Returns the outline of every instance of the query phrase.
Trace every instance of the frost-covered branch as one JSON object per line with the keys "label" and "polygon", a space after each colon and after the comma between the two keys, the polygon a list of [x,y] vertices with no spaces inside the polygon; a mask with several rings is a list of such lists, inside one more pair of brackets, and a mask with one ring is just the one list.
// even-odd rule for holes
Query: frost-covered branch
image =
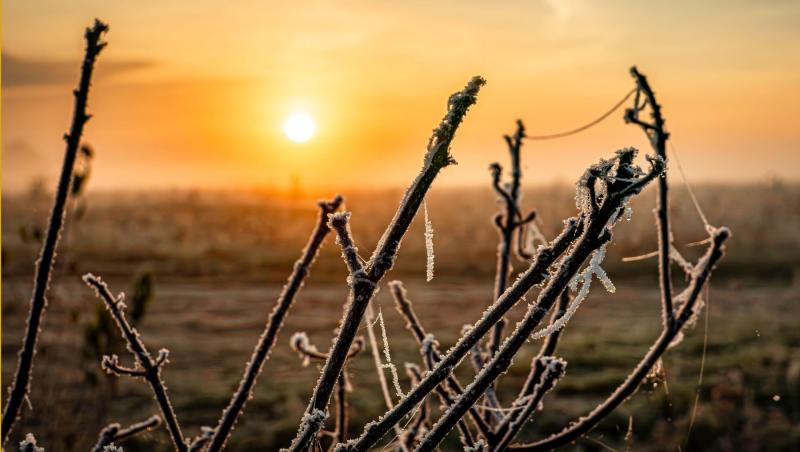
{"label": "frost-covered branch", "polygon": [[[630,197],[643,187],[643,183],[649,182],[661,175],[664,168],[660,160],[653,160],[651,171],[641,176],[641,171],[632,164],[637,151],[631,147],[617,152],[617,156],[611,160],[603,161],[589,168],[586,173],[594,175],[603,181],[604,194],[597,210],[582,210],[581,215],[585,222],[584,232],[561,262],[556,272],[550,276],[544,289],[540,292],[536,303],[531,304],[523,319],[494,356],[451,408],[439,420],[419,445],[417,451],[422,452],[433,450],[490,385],[510,366],[513,357],[527,341],[530,336],[589,256],[611,239],[611,229],[616,221],[623,213]],[[584,192],[585,186],[579,186],[578,195]],[[585,183],[586,174],[578,184]],[[589,202],[578,202],[583,206]]]}
{"label": "frost-covered branch", "polygon": [[158,427],[161,423],[161,419],[158,415],[154,415],[141,422],[133,424],[124,429],[119,423],[114,423],[110,424],[101,430],[98,437],[98,441],[92,449],[92,452],[103,452],[105,447],[113,443],[118,442],[135,435],[152,429]]}
{"label": "frost-covered branch", "polygon": [[[492,186],[505,205],[505,213],[499,213],[495,218],[495,222],[500,238],[500,242],[498,246],[496,275],[494,289],[494,300],[497,300],[506,289],[511,271],[511,253],[515,250],[514,245],[515,239],[517,244],[516,250],[520,259],[528,259],[532,257],[524,249],[524,239],[525,224],[534,220],[536,213],[532,212],[523,218],[520,206],[520,193],[522,174],[520,156],[520,151],[525,134],[525,127],[521,120],[518,120],[515,134],[503,136],[511,157],[511,181],[504,186],[501,182],[502,168],[499,163],[493,163],[490,167],[492,174]],[[490,355],[494,355],[498,349],[502,340],[502,334],[506,321],[503,317],[496,325],[488,345]]]}
{"label": "frost-covered branch", "polygon": [[[390,281],[389,285],[397,310],[406,319],[406,327],[412,334],[420,347],[421,352],[428,371],[432,370],[436,363],[442,360],[436,347],[431,345],[435,342],[432,335],[427,334],[414,310],[413,305],[401,281]],[[448,392],[457,397],[463,393],[463,388],[454,374],[450,373],[442,384],[438,386],[436,390],[445,405],[449,406],[451,398]],[[471,406],[470,411],[471,418],[481,434],[488,442],[494,437],[492,429],[483,418],[477,408]],[[430,367],[426,358],[430,353]],[[446,393],[443,397],[440,392]]]}
{"label": "frost-covered branch", "polygon": [[721,227],[711,231],[712,240],[707,251],[695,266],[690,283],[686,290],[675,298],[684,300],[678,312],[672,327],[665,327],[659,337],[643,358],[620,386],[603,402],[587,415],[583,416],[561,432],[537,442],[512,447],[511,449],[529,451],[546,451],[569,443],[588,432],[636,391],[639,385],[673,342],[681,333],[682,328],[696,315],[695,308],[701,293],[715,266],[724,253],[724,245],[731,234],[727,228]]}
{"label": "frost-covered branch", "polygon": [[[434,354],[438,354],[437,349],[438,344],[433,335],[428,334],[423,342],[420,350],[426,367],[426,371],[430,372],[434,369],[436,362],[434,358]],[[465,448],[472,447],[475,441],[473,436],[464,420],[460,419],[456,425],[460,435],[459,437],[462,444]],[[441,402],[441,408],[445,410],[450,408],[454,402],[454,400],[442,384],[436,387],[435,391],[439,397]],[[478,414],[477,419],[481,419]]]}
{"label": "frost-covered branch", "polygon": [[21,407],[29,392],[31,375],[38,337],[47,304],[47,297],[52,270],[55,263],[56,253],[64,221],[67,202],[73,177],[75,163],[84,127],[91,116],[86,111],[91,80],[96,60],[99,54],[106,45],[101,39],[108,29],[106,24],[96,19],[93,26],[86,29],[85,34],[86,46],[78,88],[74,92],[74,107],[70,131],[63,136],[66,143],[64,158],[51,212],[48,227],[36,265],[34,284],[24,336],[20,350],[18,364],[2,416],[2,439],[0,443],[4,445],[20,412]]}
{"label": "frost-covered branch", "polygon": [[[306,413],[311,413],[315,410],[326,410],[336,380],[344,363],[342,358],[351,344],[368,305],[385,273],[392,268],[402,239],[407,231],[434,179],[443,168],[455,162],[450,153],[450,146],[456,131],[469,109],[476,101],[479,90],[485,83],[484,79],[476,76],[471,79],[464,89],[450,96],[448,100],[447,113],[429,140],[422,170],[406,193],[398,209],[375,249],[365,269],[365,275],[356,274],[351,270],[351,301],[348,305],[340,326],[339,335],[336,337],[310,401]],[[292,443],[291,450],[300,451],[308,448],[307,440],[298,435]]]}
{"label": "frost-covered branch", "polygon": [[[429,410],[428,409],[428,401],[426,397],[419,406],[418,411],[414,420],[408,428],[399,436],[401,446],[406,450],[412,449],[415,445],[420,435],[424,433],[429,426],[428,421]],[[416,386],[422,378],[422,373],[420,369],[416,364],[406,363],[406,371],[411,381],[411,387]]]}
{"label": "frost-covered branch", "polygon": [[549,356],[544,356],[536,360],[536,367],[540,369],[539,373],[540,375],[538,382],[532,390],[519,416],[515,417],[510,423],[507,431],[498,444],[492,447],[492,451],[502,451],[511,443],[535,410],[541,409],[541,402],[545,394],[550,391],[563,376],[565,372],[567,363],[562,359]]}
{"label": "frost-covered branch", "polygon": [[[528,405],[531,400],[531,396],[536,386],[540,384],[544,368],[541,364],[542,359],[553,355],[555,351],[563,329],[554,329],[546,338],[537,356],[532,359],[531,364],[531,369],[522,388],[512,406],[512,410],[498,426],[496,430],[498,439],[503,439],[508,431],[509,427],[512,422],[522,422],[523,425],[525,420],[520,417],[524,414],[523,409]],[[551,317],[550,326],[554,325],[566,312],[570,302],[569,290],[564,290],[559,298],[558,304]]]}
{"label": "frost-covered branch", "polygon": [[583,229],[583,221],[577,217],[565,221],[564,231],[549,245],[539,247],[537,254],[530,266],[484,314],[474,325],[443,357],[433,370],[429,373],[401,400],[390,410],[377,420],[366,425],[360,437],[343,444],[337,445],[337,451],[360,451],[367,450],[378,441],[396,424],[409,413],[431,392],[450,375],[453,369],[492,328],[496,322],[510,310],[531,288],[545,280],[549,276],[548,269],[568,248]]}
{"label": "frost-covered branch", "polygon": [[[168,395],[166,387],[161,378],[161,368],[167,361],[168,353],[166,349],[160,349],[158,355],[154,360],[142,341],[137,330],[132,327],[125,316],[124,294],[114,297],[105,283],[99,278],[91,274],[85,274],[82,279],[88,286],[94,289],[96,294],[103,302],[120,329],[123,339],[128,343],[128,348],[136,359],[136,368],[130,370],[142,373],[135,375],[141,377],[150,385],[176,449],[180,452],[188,452],[188,447],[185,441]],[[112,358],[104,357],[103,362],[118,362]]]}
{"label": "frost-covered branch", "polygon": [[247,401],[252,395],[255,384],[265,362],[269,357],[285,318],[294,301],[296,296],[303,286],[312,265],[325,239],[330,231],[328,224],[328,216],[337,210],[343,202],[342,195],[337,195],[330,201],[318,201],[319,213],[317,223],[299,260],[295,262],[294,269],[282,291],[270,315],[264,330],[255,347],[252,355],[246,366],[242,379],[228,406],[224,411],[215,429],[208,448],[208,452],[216,452],[222,449]]}
{"label": "frost-covered branch", "polygon": [[[336,408],[335,427],[333,435],[336,442],[342,442],[347,440],[348,413],[348,399],[347,394],[350,386],[345,367],[337,380],[336,397]],[[308,365],[311,360],[324,361],[328,358],[327,354],[318,351],[317,347],[311,344],[305,332],[299,332],[294,334],[290,340],[291,348],[298,353],[303,360],[303,365]],[[351,359],[357,355],[363,350],[364,344],[363,338],[357,337],[354,341],[346,357],[347,360]]]}
{"label": "frost-covered branch", "polygon": [[[637,89],[633,107],[626,109],[624,118],[626,122],[635,124],[640,126],[648,137],[657,156],[667,163],[666,142],[669,136],[664,127],[664,120],[661,113],[661,107],[658,103],[646,77],[634,66],[629,70],[636,83]],[[665,327],[670,328],[674,321],[674,309],[672,303],[672,291],[670,261],[671,233],[669,213],[668,181],[666,175],[658,179],[658,200],[655,212],[658,238],[659,282],[661,291],[662,311],[662,318]],[[647,123],[639,118],[639,114],[646,105],[650,107],[652,123]],[[639,98],[644,95],[644,103],[639,104]]]}

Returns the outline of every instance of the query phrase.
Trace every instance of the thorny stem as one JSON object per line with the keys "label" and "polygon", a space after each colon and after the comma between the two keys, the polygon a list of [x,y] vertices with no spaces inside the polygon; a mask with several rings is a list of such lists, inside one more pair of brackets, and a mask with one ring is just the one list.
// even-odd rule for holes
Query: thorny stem
{"label": "thorny stem", "polygon": [[119,423],[112,423],[102,429],[98,437],[98,441],[92,449],[92,452],[102,452],[105,446],[121,441],[127,438],[159,426],[161,422],[161,418],[157,415],[154,415],[149,418],[139,423],[133,424],[128,427],[123,429]]}
{"label": "thorny stem", "polygon": [[138,332],[130,325],[123,311],[124,306],[122,293],[117,299],[112,295],[107,286],[101,279],[91,274],[87,274],[82,278],[86,284],[94,289],[98,297],[102,299],[120,329],[123,337],[128,344],[128,348],[135,357],[137,365],[143,372],[142,376],[151,387],[177,451],[182,452],[188,452],[188,447],[185,441],[171,404],[166,387],[161,379],[161,368],[167,361],[168,352],[164,349],[160,350],[157,359],[153,359],[140,337]]}
{"label": "thorny stem", "polygon": [[[635,79],[637,87],[637,95],[633,108],[627,109],[625,115],[625,120],[640,126],[648,137],[655,152],[666,164],[667,160],[666,143],[669,135],[664,128],[664,120],[661,113],[661,107],[657,102],[646,77],[633,66],[630,70],[631,75]],[[655,212],[658,238],[659,282],[661,291],[662,311],[662,317],[665,328],[672,328],[674,321],[674,310],[672,302],[672,293],[670,259],[671,233],[669,215],[668,181],[665,173],[658,181],[658,200]],[[648,124],[639,119],[638,114],[643,106],[638,105],[639,92],[645,96],[645,105],[649,105],[653,122]]]}
{"label": "thorny stem", "polygon": [[[392,268],[401,241],[409,227],[434,179],[443,168],[454,163],[449,150],[453,138],[469,107],[476,102],[478,93],[485,80],[476,76],[471,79],[463,90],[451,95],[448,101],[448,110],[445,116],[430,138],[422,170],[406,193],[395,215],[383,235],[371,257],[364,274],[354,278],[351,289],[351,300],[343,317],[339,333],[334,342],[315,389],[306,412],[311,413],[315,410],[326,411],[333,388],[344,363],[342,359],[354,338],[365,311],[385,273]],[[308,437],[302,438],[298,433],[289,450],[300,451],[308,448]]]}
{"label": "thorny stem", "polygon": [[[407,292],[401,281],[392,281],[388,284],[395,302],[397,310],[406,319],[406,328],[411,332],[421,349],[425,348],[428,340],[428,335],[425,331],[414,310],[411,300],[407,297]],[[443,391],[447,397],[446,401],[443,397],[443,403],[449,406],[446,402],[450,399],[447,390],[457,397],[463,393],[463,388],[454,374],[451,373],[441,385],[437,386],[436,392]],[[487,423],[475,407],[470,407],[470,414],[471,418],[482,435],[488,441],[495,437],[492,429]],[[434,365],[441,360],[441,356],[435,347],[430,347],[431,363]],[[431,371],[434,366],[430,366],[427,370]],[[427,353],[422,352],[424,359]]]}
{"label": "thorny stem", "polygon": [[316,225],[302,254],[301,258],[295,263],[293,272],[290,276],[279,297],[262,334],[245,369],[243,377],[227,408],[224,410],[208,446],[208,452],[216,452],[223,448],[247,400],[251,397],[257,378],[277,339],[278,334],[298,292],[302,287],[312,265],[322,245],[330,230],[327,224],[328,215],[336,211],[343,201],[342,195],[337,195],[330,201],[319,201],[318,206],[320,211]]}
{"label": "thorny stem", "polygon": [[85,124],[91,117],[86,111],[91,80],[96,60],[106,43],[101,41],[101,37],[109,29],[106,24],[96,19],[93,26],[85,30],[86,49],[78,88],[74,92],[75,102],[70,132],[64,136],[66,147],[64,158],[46,235],[37,264],[33,290],[25,334],[19,354],[18,366],[2,416],[2,438],[1,445],[5,443],[18,416],[23,402],[28,395],[32,370],[39,330],[47,304],[46,296],[56,256],[56,251],[64,221],[66,206],[72,180],[76,157]]}
{"label": "thorny stem", "polygon": [[663,329],[662,333],[636,367],[620,386],[603,402],[587,415],[582,417],[576,422],[561,432],[540,441],[528,444],[512,446],[513,450],[536,451],[550,450],[569,443],[591,430],[597,423],[603,419],[636,391],[639,385],[670,345],[685,324],[694,314],[694,307],[715,266],[724,253],[724,244],[731,234],[727,228],[722,227],[713,231],[710,244],[706,253],[698,262],[693,273],[691,282],[685,292],[688,297],[676,316],[674,327]]}
{"label": "thorny stem", "polygon": [[[544,369],[541,365],[541,359],[547,357],[552,356],[555,351],[563,329],[555,329],[545,340],[537,356],[532,359],[531,365],[531,369],[522,389],[518,395],[512,406],[513,411],[508,414],[496,429],[497,438],[501,439],[505,437],[511,423],[520,421],[524,424],[527,419],[523,415],[523,411],[531,402],[530,397],[536,386],[540,383]],[[551,317],[550,324],[552,325],[565,314],[570,301],[569,290],[564,290],[559,298],[557,309],[553,313]]]}
{"label": "thorny stem", "polygon": [[432,371],[425,376],[408,394],[378,420],[367,425],[360,437],[343,444],[337,445],[337,451],[365,451],[379,440],[446,378],[463,358],[470,352],[471,348],[487,334],[498,320],[520,300],[534,286],[544,281],[548,274],[548,269],[566,250],[583,228],[582,220],[573,218],[565,222],[564,230],[549,246],[541,247],[529,268],[512,285],[484,314],[464,336],[453,346]]}
{"label": "thorny stem", "polygon": [[[611,239],[611,234],[609,224],[622,213],[623,205],[627,198],[637,193],[648,182],[661,175],[663,168],[660,160],[654,161],[652,170],[646,175],[630,183],[619,180],[635,178],[631,164],[636,151],[632,149],[618,151],[617,182],[607,184],[607,195],[598,211],[590,213],[584,232],[539,295],[536,303],[531,304],[525,316],[497,353],[478,375],[452,407],[438,421],[417,448],[418,452],[432,451],[444,438],[456,423],[492,383],[510,366],[513,357],[525,343],[546,314],[589,256]],[[587,172],[612,169],[603,165],[591,168]],[[631,192],[632,187],[637,187],[637,191]]]}

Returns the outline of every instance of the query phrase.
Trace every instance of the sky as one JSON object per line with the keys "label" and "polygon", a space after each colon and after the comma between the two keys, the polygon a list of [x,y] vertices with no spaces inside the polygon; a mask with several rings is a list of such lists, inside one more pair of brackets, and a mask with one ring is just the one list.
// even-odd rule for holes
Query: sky
{"label": "sky", "polygon": [[[96,149],[90,188],[102,189],[255,187],[285,189],[293,179],[309,190],[408,185],[420,167],[428,137],[444,113],[447,97],[477,74],[489,81],[453,141],[452,154],[460,165],[446,169],[437,184],[445,186],[489,185],[489,163],[509,161],[502,135],[513,132],[515,119],[522,118],[530,135],[564,131],[593,120],[621,99],[634,85],[627,69],[634,64],[648,76],[662,105],[667,127],[688,179],[698,182],[756,182],[774,178],[800,180],[800,1],[496,1],[343,1],[339,2],[179,1],[44,0],[2,3],[2,188],[7,191],[24,190],[38,180],[55,180],[65,147],[61,138],[70,123],[72,95],[83,51],[83,29],[97,17],[109,23],[108,46],[100,55],[89,103],[93,117],[83,138]],[[522,156],[528,185],[576,181],[586,166],[624,146],[651,151],[641,129],[623,123],[621,109],[593,129],[561,140],[526,142]],[[316,123],[316,134],[305,144],[291,142],[281,128],[286,118],[299,110],[311,115]]]}

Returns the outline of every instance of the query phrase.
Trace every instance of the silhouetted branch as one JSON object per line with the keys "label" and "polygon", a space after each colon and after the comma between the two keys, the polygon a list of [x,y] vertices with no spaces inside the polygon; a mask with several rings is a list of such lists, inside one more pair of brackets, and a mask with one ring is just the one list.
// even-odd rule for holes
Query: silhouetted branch
{"label": "silhouetted branch", "polygon": [[[418,411],[414,420],[408,428],[403,433],[400,437],[400,442],[405,449],[409,450],[414,447],[419,436],[424,433],[425,429],[427,428],[429,411],[427,398],[422,401],[419,407]],[[411,387],[416,386],[422,378],[422,373],[417,365],[410,363],[406,363],[406,371],[411,381]]]}
{"label": "silhouetted branch", "polygon": [[[493,188],[503,200],[505,204],[505,214],[496,220],[501,241],[498,247],[498,253],[496,275],[494,290],[494,300],[497,300],[506,289],[511,268],[510,258],[513,247],[514,233],[519,227],[516,222],[523,219],[519,207],[520,189],[522,174],[520,160],[520,150],[525,133],[525,129],[522,121],[518,119],[516,131],[513,136],[505,135],[504,139],[508,147],[511,160],[511,182],[505,187],[501,186],[502,167],[496,162],[491,166],[492,172]],[[488,345],[490,355],[494,355],[499,347],[502,340],[502,334],[506,321],[503,317],[495,326]],[[517,240],[521,241],[524,237],[519,236]]]}
{"label": "silhouetted branch", "polygon": [[510,424],[507,432],[497,445],[492,447],[492,451],[502,451],[509,445],[519,432],[535,410],[539,408],[544,395],[552,389],[560,378],[564,375],[567,362],[561,359],[548,356],[544,356],[536,360],[536,367],[541,368],[539,381],[534,387],[519,416],[515,417]]}
{"label": "silhouetted branch", "polygon": [[114,423],[110,424],[101,430],[97,442],[91,452],[103,452],[105,446],[118,442],[142,432],[155,428],[161,424],[161,419],[158,415],[154,415],[143,421],[132,425],[124,429],[119,423]]}
{"label": "silhouetted branch", "polygon": [[724,244],[730,236],[730,232],[725,226],[712,231],[712,241],[706,253],[695,266],[691,282],[685,291],[675,298],[683,298],[683,303],[672,327],[664,327],[662,333],[636,367],[620,386],[603,402],[591,412],[559,433],[537,442],[512,447],[513,450],[540,451],[550,450],[573,441],[588,432],[617,407],[635,392],[640,384],[678,335],[685,324],[695,315],[694,308],[704,286],[707,282],[716,264],[724,253]]}
{"label": "silhouetted branch", "polygon": [[[442,359],[436,347],[428,345],[428,352],[424,350],[427,342],[431,342],[433,336],[426,333],[414,311],[413,306],[401,281],[392,281],[388,284],[397,309],[406,320],[406,327],[412,334],[420,347],[421,353],[424,359],[429,352],[432,366],[427,366],[427,370],[431,371],[435,365]],[[454,374],[450,373],[442,384],[437,387],[436,392],[443,391],[446,397],[441,397],[444,403],[451,399],[447,391],[457,398],[462,394],[463,388]],[[488,441],[494,437],[492,429],[483,418],[475,407],[470,407],[470,413],[471,417],[481,435]]]}
{"label": "silhouetted branch", "polygon": [[[542,376],[544,368],[541,364],[543,358],[552,356],[555,351],[563,329],[554,328],[552,332],[546,338],[537,356],[532,359],[531,364],[531,369],[521,390],[512,405],[512,410],[498,426],[496,430],[497,438],[501,439],[505,437],[511,423],[520,420],[522,425],[525,421],[523,409],[530,402],[532,393],[537,385],[541,383]],[[550,325],[554,325],[556,321],[564,316],[570,302],[569,290],[564,290],[559,298],[558,305],[551,316]]]}
{"label": "silhouetted branch", "polygon": [[64,221],[67,202],[72,181],[76,157],[85,124],[91,117],[86,110],[93,71],[96,60],[106,43],[101,41],[101,37],[109,29],[106,24],[96,19],[93,26],[85,30],[86,48],[78,87],[74,92],[75,101],[71,127],[69,133],[64,135],[66,146],[63,163],[46,234],[37,263],[33,290],[25,333],[19,353],[19,362],[2,416],[2,439],[0,443],[4,445],[19,414],[22,404],[29,392],[31,375],[40,326],[47,304],[46,298],[59,240]]}
{"label": "silhouetted branch", "polygon": [[660,160],[654,160],[650,173],[640,177],[632,163],[637,150],[631,148],[619,151],[616,158],[592,166],[586,173],[600,173],[606,183],[606,195],[600,208],[595,212],[582,211],[582,217],[586,222],[585,230],[573,247],[571,253],[564,258],[555,274],[551,275],[545,288],[541,291],[535,304],[531,304],[525,316],[497,353],[478,375],[452,407],[439,420],[419,445],[417,452],[431,451],[440,443],[456,423],[477,400],[496,378],[508,369],[514,356],[530,337],[544,316],[593,252],[599,249],[611,239],[610,229],[622,214],[630,196],[636,193],[631,187],[642,187],[641,181],[648,182],[660,176],[664,169]]}
{"label": "silhouetted branch", "polygon": [[[664,120],[661,113],[661,109],[647,80],[634,66],[629,70],[637,85],[637,92],[633,108],[626,109],[624,119],[641,127],[649,138],[652,146],[658,156],[667,164],[666,142],[669,136],[664,127]],[[658,179],[658,200],[655,214],[657,227],[659,259],[659,282],[661,291],[662,311],[662,317],[665,328],[670,328],[674,321],[674,309],[672,303],[672,293],[670,259],[671,235],[669,212],[668,182],[666,175]],[[644,106],[649,104],[653,123],[647,123],[639,119],[639,114]],[[639,106],[638,101],[641,93],[645,99],[645,104]]]}
{"label": "silhouetted branch", "polygon": [[512,285],[484,314],[464,336],[452,347],[431,372],[426,375],[411,391],[390,410],[377,420],[366,425],[360,437],[343,444],[337,445],[337,451],[364,451],[373,445],[407,414],[413,410],[423,399],[451,374],[454,367],[470,352],[471,348],[487,334],[498,320],[520,300],[534,286],[544,281],[548,275],[548,269],[567,249],[583,228],[582,220],[573,218],[566,221],[563,232],[549,245],[540,247],[532,264]]}
{"label": "silhouetted branch", "polygon": [[[336,397],[336,408],[335,427],[333,435],[335,442],[342,442],[347,440],[348,413],[348,400],[347,395],[349,384],[347,377],[346,367],[344,368],[337,381]],[[290,341],[291,346],[303,359],[303,364],[307,365],[311,360],[324,361],[328,358],[327,354],[319,352],[316,346],[311,344],[305,332],[298,332],[293,335]],[[363,338],[357,337],[354,341],[345,359],[350,360],[363,350],[364,344]]]}
{"label": "silhouetted branch", "polygon": [[278,334],[298,292],[302,287],[312,265],[330,229],[327,223],[329,215],[337,210],[343,201],[342,195],[337,195],[330,201],[318,201],[319,213],[317,223],[299,260],[295,262],[294,269],[282,291],[270,315],[264,330],[255,347],[252,356],[247,364],[241,381],[228,406],[223,412],[209,444],[208,452],[216,452],[222,449],[247,401],[252,395],[255,384],[265,361],[269,358],[270,352],[276,341]]}
{"label": "silhouetted branch", "polygon": [[[125,305],[123,301],[124,294],[114,297],[109,290],[105,282],[91,274],[86,274],[83,278],[86,284],[94,289],[98,297],[102,300],[119,327],[122,335],[128,344],[129,349],[136,359],[136,376],[140,376],[146,380],[151,387],[175,446],[179,452],[185,452],[189,450],[185,441],[167,393],[166,387],[161,379],[161,368],[167,361],[168,353],[167,349],[160,349],[157,359],[153,359],[140,337],[138,332],[129,323],[124,312]],[[103,363],[115,363],[118,361],[113,358],[104,357]],[[138,375],[138,371],[144,372]]]}
{"label": "silhouetted branch", "polygon": [[[334,384],[344,364],[343,355],[351,344],[368,305],[385,273],[392,268],[401,241],[417,212],[427,192],[438,173],[445,167],[454,163],[449,150],[453,138],[469,107],[476,103],[476,97],[485,80],[480,77],[473,77],[463,90],[451,95],[448,101],[448,110],[445,116],[430,138],[422,170],[406,193],[396,213],[374,251],[363,276],[351,270],[351,301],[348,305],[339,330],[312,396],[306,413],[326,410]],[[293,442],[290,449],[294,451],[304,451],[309,445],[299,435]]]}
{"label": "silhouetted branch", "polygon": [[[439,354],[436,350],[438,344],[433,335],[429,334],[425,337],[420,350],[427,370],[430,373],[435,366],[436,362],[434,358],[434,354]],[[473,436],[465,422],[461,419],[456,425],[459,432],[462,445],[466,448],[474,445],[475,441]],[[453,399],[444,387],[444,385],[440,385],[436,387],[435,391],[440,398],[442,409],[449,409],[453,403]],[[477,419],[481,419],[478,414]]]}

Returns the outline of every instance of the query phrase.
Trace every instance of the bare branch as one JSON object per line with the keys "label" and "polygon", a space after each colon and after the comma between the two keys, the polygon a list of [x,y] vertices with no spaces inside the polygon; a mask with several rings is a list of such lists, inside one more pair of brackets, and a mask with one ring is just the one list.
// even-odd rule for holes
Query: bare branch
{"label": "bare branch", "polygon": [[534,286],[544,281],[548,274],[548,269],[566,250],[583,229],[583,220],[575,218],[565,221],[564,229],[551,245],[540,247],[536,256],[530,267],[512,285],[484,314],[464,336],[453,346],[432,371],[425,376],[409,393],[377,421],[367,424],[361,436],[344,444],[337,445],[337,451],[366,450],[378,441],[396,424],[413,409],[450,374],[453,368],[470,352],[471,348],[487,334],[498,320],[520,300]]}
{"label": "bare branch", "polygon": [[[634,103],[634,108],[626,110],[625,121],[639,125],[649,138],[658,158],[662,160],[665,166],[667,163],[666,142],[669,136],[664,127],[664,120],[661,113],[661,108],[657,101],[646,77],[634,66],[629,70],[637,85],[637,98]],[[672,293],[670,259],[671,237],[669,210],[668,181],[666,175],[658,179],[659,190],[657,206],[655,212],[657,228],[659,259],[659,282],[661,291],[662,317],[665,328],[672,328],[674,321],[674,309],[672,303]],[[650,107],[653,123],[649,124],[639,120],[638,116],[641,108],[638,104],[638,98],[640,93],[644,95],[646,102]]]}
{"label": "bare branch", "polygon": [[540,293],[536,304],[531,304],[525,316],[497,353],[465,391],[448,412],[443,415],[420,444],[417,452],[432,451],[481,395],[510,365],[512,359],[534,331],[546,313],[550,309],[589,256],[611,239],[610,229],[623,210],[628,197],[620,195],[629,191],[631,186],[641,179],[656,177],[651,174],[637,178],[635,169],[631,164],[637,150],[630,148],[619,151],[615,159],[592,166],[587,172],[603,172],[605,178],[614,171],[616,182],[608,183],[606,189],[608,194],[599,210],[588,215],[584,212],[587,223],[583,234],[574,245],[570,254],[563,259],[556,273],[552,275],[544,289]]}
{"label": "bare branch", "polygon": [[124,440],[139,433],[147,431],[157,427],[161,424],[161,419],[158,415],[154,415],[139,423],[133,424],[126,428],[122,428],[119,423],[114,423],[110,424],[101,430],[96,445],[92,448],[92,452],[102,452],[107,445]]}
{"label": "bare branch", "polygon": [[[315,410],[326,410],[335,382],[344,364],[342,357],[351,344],[368,305],[385,273],[392,268],[401,241],[417,212],[434,179],[443,168],[454,163],[449,148],[457,129],[469,108],[476,102],[478,93],[485,80],[480,77],[473,77],[464,89],[450,96],[448,100],[448,111],[428,142],[428,150],[424,160],[423,168],[406,193],[396,213],[379,242],[367,266],[365,279],[351,270],[351,301],[348,305],[339,330],[310,401],[306,413],[311,413]],[[293,442],[290,449],[294,451],[301,451],[308,448],[307,437],[303,441],[299,435]]]}
{"label": "bare branch", "polygon": [[141,340],[139,334],[129,323],[124,313],[123,294],[116,298],[112,295],[107,286],[101,279],[91,274],[86,274],[83,278],[84,282],[95,290],[97,296],[103,300],[107,309],[116,322],[121,332],[123,338],[128,344],[128,348],[137,360],[137,365],[144,371],[144,375],[136,375],[145,379],[151,387],[175,446],[179,452],[185,452],[189,450],[185,441],[167,393],[167,389],[161,378],[161,364],[166,361],[166,350],[160,351],[158,358],[154,360]]}
{"label": "bare branch", "polygon": [[566,361],[559,358],[554,358],[550,356],[545,356],[540,358],[536,362],[536,366],[541,368],[540,375],[540,380],[535,386],[528,398],[529,398],[519,416],[510,423],[508,431],[497,445],[492,448],[493,451],[501,451],[505,449],[517,435],[534,411],[539,408],[544,395],[552,389],[559,379],[563,377],[566,367]]}
{"label": "bare branch", "polygon": [[724,253],[724,244],[730,236],[730,231],[724,226],[713,231],[712,241],[705,255],[699,260],[689,285],[685,292],[686,301],[682,306],[677,316],[673,328],[663,328],[662,333],[636,367],[619,387],[603,402],[590,413],[560,432],[538,442],[515,446],[511,449],[530,451],[541,451],[550,450],[573,441],[591,430],[598,422],[604,418],[635,392],[641,382],[660,358],[680,332],[683,327],[694,314],[694,307],[716,264]]}
{"label": "bare branch", "polygon": [[56,251],[64,222],[66,207],[73,175],[76,157],[85,125],[90,118],[86,111],[92,75],[97,57],[106,44],[100,40],[109,28],[106,24],[96,19],[92,27],[86,29],[85,34],[86,46],[78,88],[74,92],[75,98],[72,122],[69,133],[64,136],[66,147],[63,163],[46,234],[37,263],[33,290],[25,333],[19,353],[18,365],[2,417],[2,438],[0,445],[5,443],[18,416],[23,402],[29,394],[32,367],[41,323],[47,306],[47,297],[52,270],[55,263]]}
{"label": "bare branch", "polygon": [[[429,363],[425,359],[430,352],[431,366],[426,366],[430,372],[436,364],[441,361],[441,356],[436,348],[430,345],[434,342],[433,336],[426,333],[414,311],[413,306],[401,281],[390,281],[389,286],[397,309],[406,320],[406,326],[411,332],[418,344],[425,363]],[[463,392],[463,388],[454,374],[450,373],[444,382],[437,387],[436,391],[445,393],[444,397],[440,396],[445,404],[451,401],[449,393],[456,397],[460,396]],[[489,442],[494,437],[494,432],[475,407],[470,407],[470,416],[483,437]]]}
{"label": "bare branch", "polygon": [[[541,364],[542,359],[548,357],[552,356],[555,351],[563,329],[554,329],[546,338],[537,356],[532,359],[531,365],[531,369],[523,386],[512,406],[512,410],[508,415],[496,429],[497,437],[501,439],[504,438],[512,422],[517,421],[523,414],[523,409],[531,399],[531,395],[537,385],[541,383],[542,376],[544,368]],[[559,298],[558,305],[551,316],[550,325],[554,325],[557,321],[565,315],[570,301],[569,290],[564,290]]]}
{"label": "bare branch", "polygon": [[327,223],[328,215],[336,211],[343,201],[342,195],[337,195],[330,201],[318,201],[319,213],[317,223],[300,258],[294,265],[294,269],[282,291],[270,315],[264,330],[255,347],[252,355],[246,367],[238,388],[221,417],[208,447],[208,452],[217,452],[222,449],[247,401],[252,395],[257,378],[275,343],[279,332],[283,325],[284,320],[296,297],[303,285],[311,267],[330,229]]}

